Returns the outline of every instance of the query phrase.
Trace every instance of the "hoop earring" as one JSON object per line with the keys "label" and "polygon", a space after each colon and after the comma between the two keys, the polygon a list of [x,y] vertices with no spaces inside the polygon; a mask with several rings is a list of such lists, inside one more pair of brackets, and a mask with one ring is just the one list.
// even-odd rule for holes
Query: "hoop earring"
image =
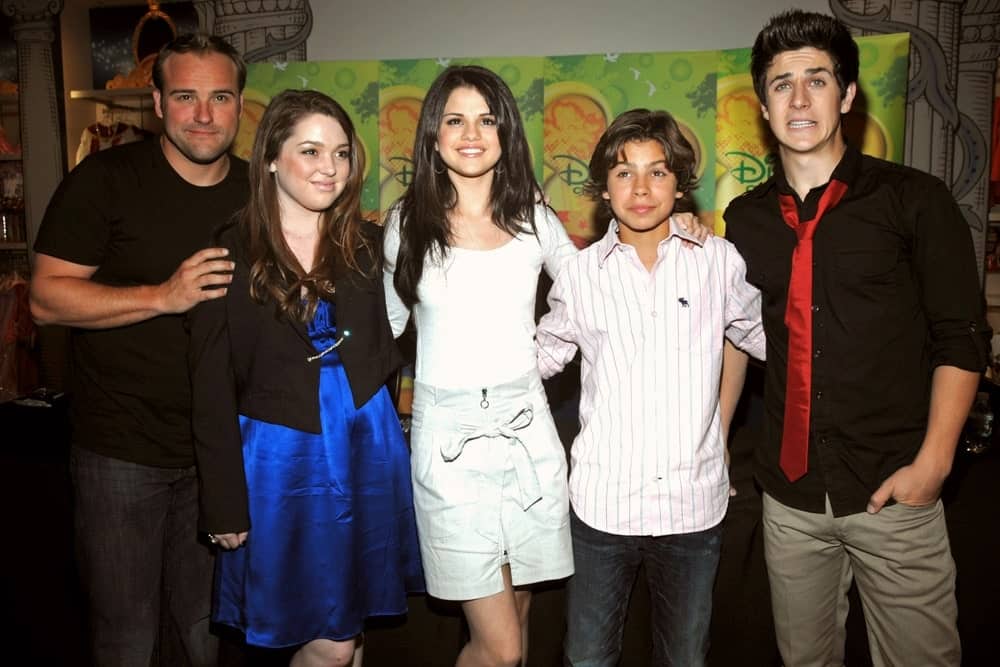
{"label": "hoop earring", "polygon": [[503,165],[500,161],[494,166],[494,171],[495,175],[503,175],[504,173]]}
{"label": "hoop earring", "polygon": [[[435,174],[440,175],[444,174],[447,170],[445,165],[444,165],[439,153],[436,150],[434,154],[433,166],[433,170]],[[441,163],[441,170],[438,169],[438,163]]]}

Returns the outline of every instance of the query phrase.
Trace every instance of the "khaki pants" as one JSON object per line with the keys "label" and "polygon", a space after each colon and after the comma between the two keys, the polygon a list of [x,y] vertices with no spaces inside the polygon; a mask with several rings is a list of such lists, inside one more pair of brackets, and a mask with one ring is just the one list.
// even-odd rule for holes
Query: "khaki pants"
{"label": "khaki pants", "polygon": [[824,515],[791,509],[765,494],[763,502],[764,542],[779,651],[786,667],[827,667],[843,665],[846,621],[848,608],[847,593],[852,577],[856,580],[866,621],[874,667],[958,667],[962,658],[956,623],[955,568],[949,545],[942,503],[916,508],[894,503],[873,516],[864,512],[834,519],[828,501]]}

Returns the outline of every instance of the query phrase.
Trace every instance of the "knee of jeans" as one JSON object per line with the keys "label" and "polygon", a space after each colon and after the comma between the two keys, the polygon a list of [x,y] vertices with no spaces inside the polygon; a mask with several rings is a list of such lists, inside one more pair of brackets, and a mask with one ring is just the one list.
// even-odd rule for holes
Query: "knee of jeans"
{"label": "knee of jeans", "polygon": [[209,667],[216,664],[218,658],[219,644],[219,639],[210,632],[210,618],[204,618],[188,628],[186,634],[182,639],[188,654],[190,664],[194,667]]}
{"label": "knee of jeans", "polygon": [[619,650],[609,646],[602,646],[595,644],[591,646],[571,646],[568,637],[564,648],[564,666],[569,667],[613,667],[618,664]]}
{"label": "knee of jeans", "polygon": [[702,667],[706,661],[709,645],[709,631],[710,613],[709,617],[693,619],[687,622],[683,622],[669,629],[653,627],[653,664],[683,665],[687,667]]}
{"label": "knee of jeans", "polygon": [[564,650],[568,665],[576,667],[595,667],[607,665],[615,665],[620,652],[621,636],[623,629],[621,619],[609,618],[602,619],[592,618],[588,620],[577,616],[568,615],[568,625],[564,643]]}

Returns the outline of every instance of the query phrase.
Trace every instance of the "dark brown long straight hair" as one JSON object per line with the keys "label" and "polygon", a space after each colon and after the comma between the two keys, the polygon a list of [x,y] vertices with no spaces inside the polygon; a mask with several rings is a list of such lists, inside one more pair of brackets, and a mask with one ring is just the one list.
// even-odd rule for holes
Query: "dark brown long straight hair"
{"label": "dark brown long straight hair", "polygon": [[490,202],[494,225],[513,235],[524,232],[536,233],[534,205],[541,200],[541,191],[534,177],[529,148],[514,97],[505,82],[492,71],[478,66],[451,66],[443,71],[432,84],[424,100],[418,123],[413,154],[414,178],[399,204],[401,241],[394,280],[396,291],[407,306],[412,307],[417,301],[417,287],[423,272],[425,259],[441,260],[454,239],[447,214],[457,203],[457,192],[436,149],[438,133],[446,104],[451,93],[458,88],[472,88],[481,94],[496,119],[501,156],[493,172]]}
{"label": "dark brown long straight hair", "polygon": [[[249,165],[250,197],[238,220],[247,249],[250,268],[250,295],[258,303],[274,300],[281,315],[302,321],[311,321],[320,299],[332,297],[335,287],[335,275],[340,267],[360,271],[356,256],[362,248],[372,251],[362,233],[360,204],[365,162],[364,151],[352,122],[343,108],[329,96],[313,90],[286,90],[273,98],[262,117],[256,133]],[[331,207],[320,214],[320,232],[312,269],[306,272],[285,241],[282,231],[275,175],[268,169],[300,121],[312,114],[322,114],[339,122],[350,143],[350,174],[343,190]]]}

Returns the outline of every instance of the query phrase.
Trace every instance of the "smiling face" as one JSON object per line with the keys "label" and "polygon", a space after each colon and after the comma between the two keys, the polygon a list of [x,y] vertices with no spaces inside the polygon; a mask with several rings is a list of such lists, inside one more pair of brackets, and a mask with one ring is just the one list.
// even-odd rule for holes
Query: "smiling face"
{"label": "smiling face", "polygon": [[475,88],[459,87],[452,91],[444,107],[434,147],[448,170],[450,179],[477,179],[487,175],[492,177],[492,172],[502,154],[496,117],[491,111],[485,99]]}
{"label": "smiling face", "polygon": [[670,231],[668,222],[676,201],[684,194],[677,191],[677,176],[668,169],[667,157],[661,142],[652,139],[625,143],[618,160],[608,171],[606,191],[602,195],[608,202],[619,225],[619,237],[622,242],[629,243],[640,236],[654,236],[659,240],[668,236]]}
{"label": "smiling face", "polygon": [[169,56],[163,64],[163,90],[153,90],[155,112],[163,121],[165,139],[163,145],[165,154],[173,165],[182,160],[199,165],[210,165],[226,155],[235,138],[239,122],[242,98],[240,94],[237,67],[229,57],[218,53],[177,53]]}
{"label": "smiling face", "polygon": [[292,132],[282,145],[277,158],[270,163],[269,170],[274,174],[278,201],[283,215],[321,212],[331,207],[343,190],[350,176],[350,141],[340,123],[332,117],[324,114],[315,113],[303,117],[294,127]]}
{"label": "smiling face", "polygon": [[849,112],[856,93],[856,84],[850,83],[842,96],[834,72],[834,63],[827,52],[810,47],[779,53],[767,68],[765,80],[767,105],[761,104],[762,112],[777,140],[783,158],[793,155],[840,158],[845,145],[841,130],[841,115]]}

